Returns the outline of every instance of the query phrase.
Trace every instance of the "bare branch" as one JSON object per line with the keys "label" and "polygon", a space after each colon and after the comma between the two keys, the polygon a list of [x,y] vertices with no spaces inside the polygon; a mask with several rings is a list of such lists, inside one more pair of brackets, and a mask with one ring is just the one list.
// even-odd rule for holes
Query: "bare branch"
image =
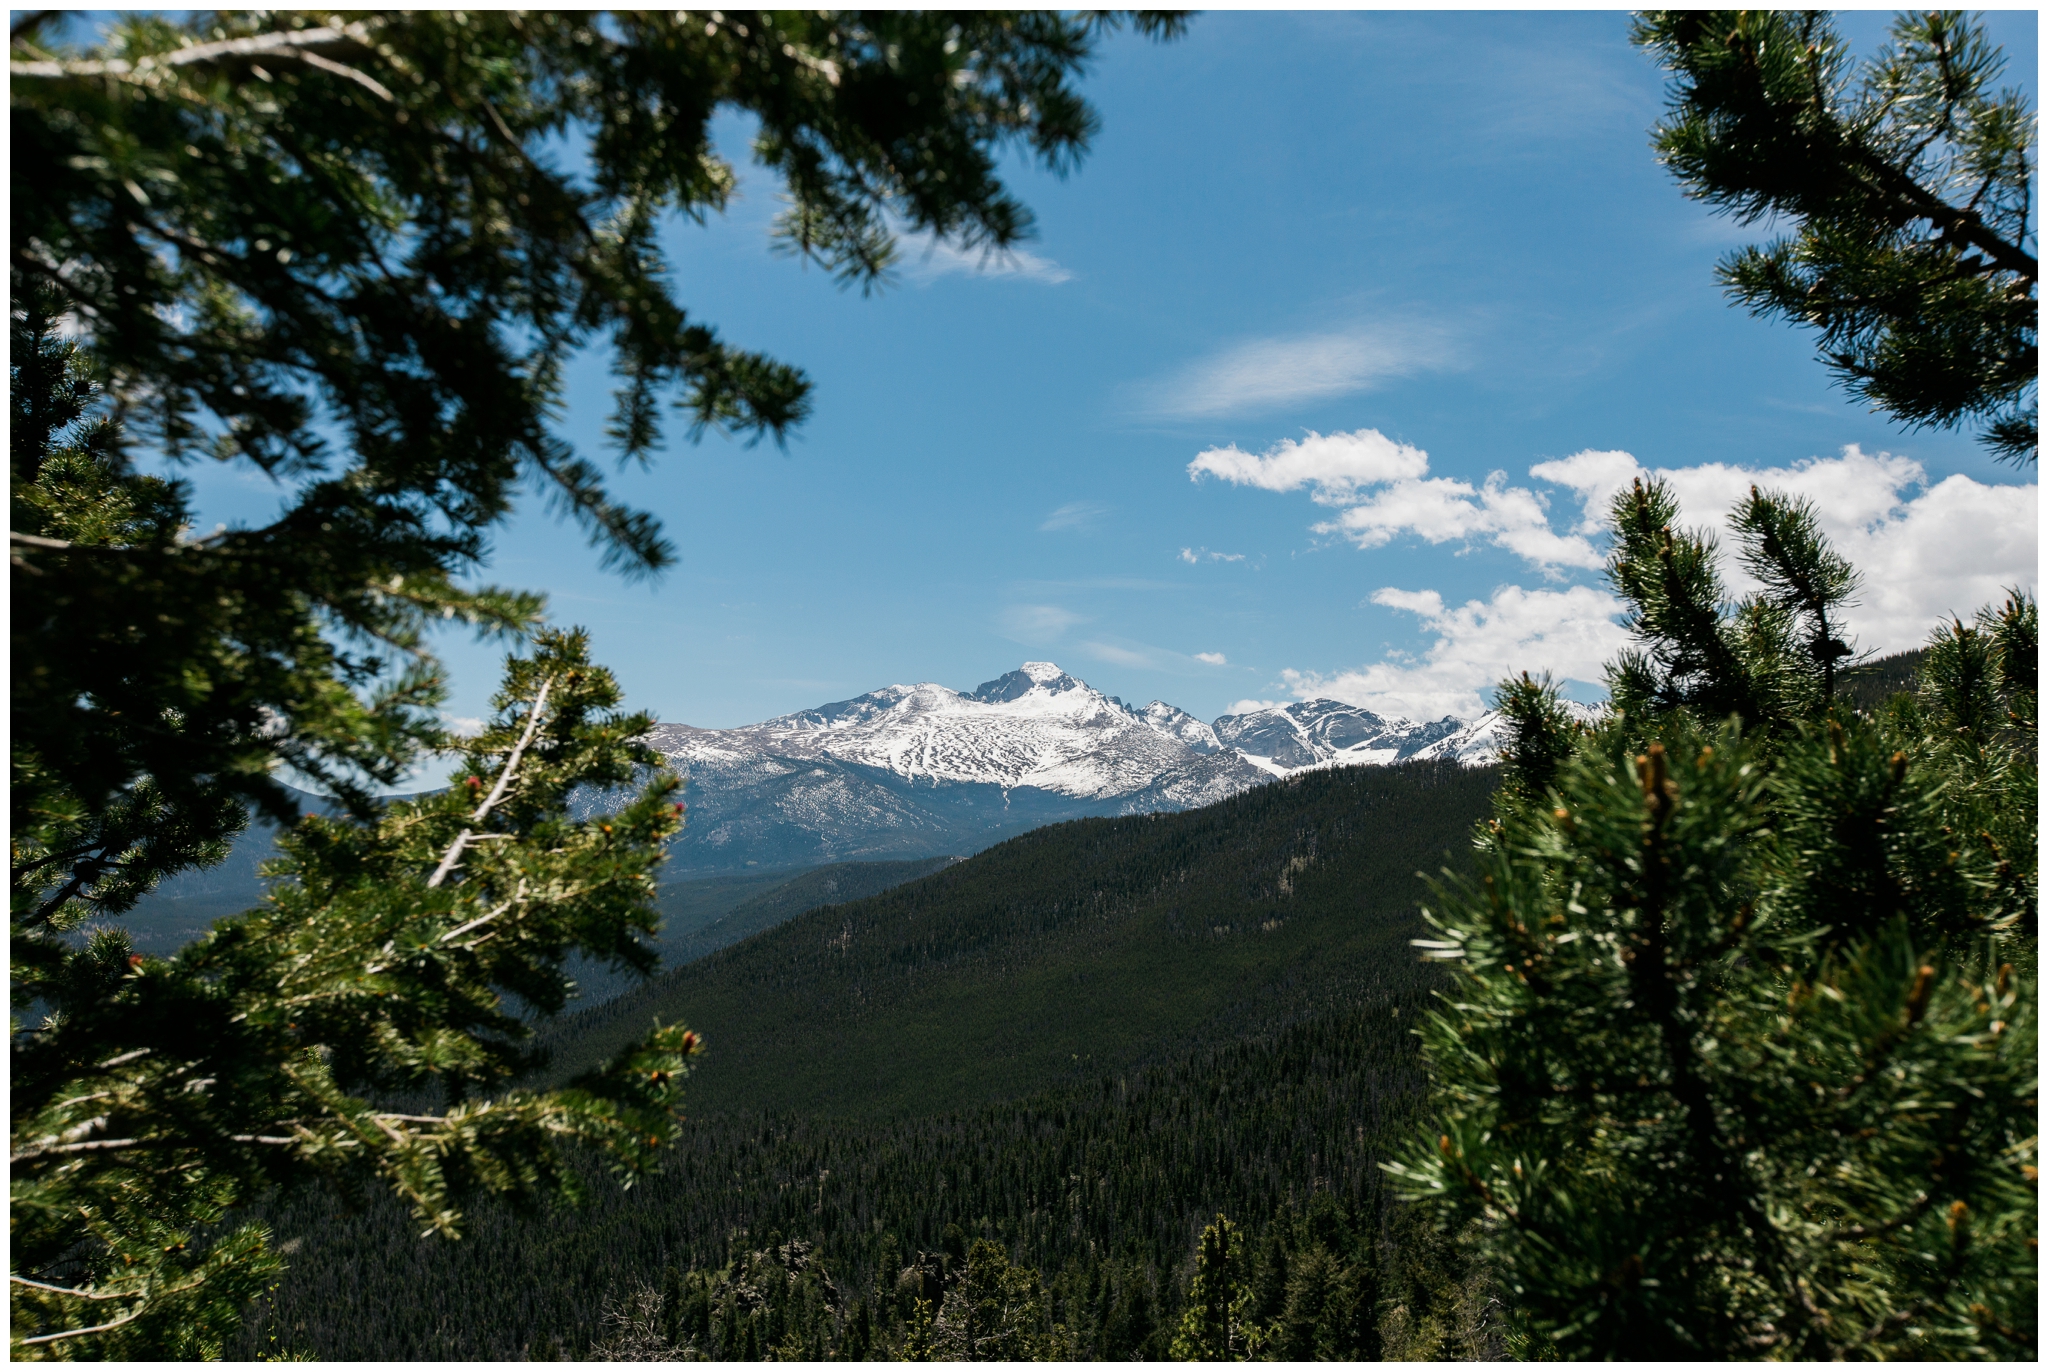
{"label": "bare branch", "polygon": [[10,542],[57,550],[70,550],[74,545],[69,541],[49,538],[10,531],[9,536]]}
{"label": "bare branch", "polygon": [[147,1141],[137,1138],[127,1138],[54,1145],[33,1148],[11,1156],[10,1163],[17,1163],[43,1156],[130,1148],[142,1145]]}
{"label": "bare branch", "polygon": [[263,34],[188,47],[173,52],[142,57],[133,62],[122,59],[67,61],[51,60],[10,62],[10,74],[15,77],[64,78],[107,76],[131,80],[145,78],[158,71],[223,61],[264,57],[299,62],[357,84],[389,104],[395,100],[391,91],[366,73],[321,55],[321,49],[355,52],[368,49],[367,32],[359,24],[343,29],[324,27],[287,32]]}
{"label": "bare branch", "polygon": [[140,1317],[147,1308],[146,1303],[118,1319],[101,1325],[74,1329],[51,1334],[21,1339],[24,1346],[48,1343],[63,1339],[108,1331],[122,1326]]}
{"label": "bare branch", "polygon": [[[472,814],[470,823],[478,824],[503,797],[514,777],[518,763],[537,731],[553,680],[551,676],[543,681],[534,701],[523,735],[508,757],[491,792]],[[475,836],[470,828],[465,827],[457,837],[426,884],[429,889],[438,888],[456,866],[462,852]]]}
{"label": "bare branch", "polygon": [[20,1284],[59,1294],[87,1300],[122,1300],[134,1298],[133,1293],[125,1294],[102,1293],[63,1287],[37,1281],[10,1273],[10,1281]]}
{"label": "bare branch", "polygon": [[522,878],[512,899],[505,902],[486,914],[457,927],[442,935],[439,942],[446,943],[493,920],[510,909],[525,896],[526,883]]}

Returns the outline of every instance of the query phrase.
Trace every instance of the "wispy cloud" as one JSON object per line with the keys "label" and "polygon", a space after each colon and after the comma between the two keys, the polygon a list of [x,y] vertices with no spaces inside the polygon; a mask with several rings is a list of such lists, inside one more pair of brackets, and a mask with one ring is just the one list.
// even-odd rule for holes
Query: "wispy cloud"
{"label": "wispy cloud", "polygon": [[999,617],[1000,632],[1006,637],[1029,646],[1042,646],[1057,641],[1070,628],[1085,621],[1085,617],[1059,606],[1043,604],[1021,604],[1006,607]]}
{"label": "wispy cloud", "polygon": [[1387,323],[1334,332],[1249,340],[1141,389],[1140,409],[1159,416],[1200,418],[1247,412],[1369,390],[1388,381],[1455,365],[1450,332],[1438,325],[1422,323]]}
{"label": "wispy cloud", "polygon": [[1170,675],[1197,678],[1211,678],[1211,668],[1230,665],[1225,655],[1219,652],[1188,653],[1144,641],[1110,633],[1101,633],[1074,646],[1074,650],[1085,656],[1121,667],[1139,668]]}
{"label": "wispy cloud", "polygon": [[1246,560],[1246,554],[1214,551],[1204,547],[1197,548],[1183,547],[1179,554],[1180,560],[1190,564],[1198,564],[1204,561],[1217,562],[1241,562]]}
{"label": "wispy cloud", "polygon": [[1069,530],[1084,530],[1090,528],[1110,511],[1108,506],[1088,501],[1078,501],[1066,504],[1052,511],[1039,526],[1039,531],[1050,532]]}
{"label": "wispy cloud", "polygon": [[1135,648],[1098,640],[1092,640],[1079,645],[1080,650],[1095,659],[1126,667],[1151,668],[1159,665],[1156,654],[1141,647]]}
{"label": "wispy cloud", "polygon": [[900,241],[899,269],[914,281],[927,282],[949,275],[960,274],[1023,279],[1050,285],[1060,285],[1075,278],[1073,272],[1051,259],[1018,247],[1001,252],[966,249],[926,236],[904,236]]}

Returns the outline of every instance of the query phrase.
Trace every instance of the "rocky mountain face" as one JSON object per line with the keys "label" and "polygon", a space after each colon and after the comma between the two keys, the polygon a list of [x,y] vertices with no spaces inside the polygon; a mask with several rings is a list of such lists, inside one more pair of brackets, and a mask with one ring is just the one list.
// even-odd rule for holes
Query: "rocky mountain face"
{"label": "rocky mountain face", "polygon": [[668,866],[671,878],[715,871],[969,853],[1031,828],[1071,818],[1199,808],[1266,781],[1308,769],[1440,757],[1483,766],[1498,748],[1498,719],[1414,723],[1327,700],[1297,702],[1206,723],[1160,700],[1138,709],[1096,690],[1050,663],[1030,662],[965,694],[933,683],[894,686],[749,726],[715,731],[674,724],[656,726],[650,741],[688,781],[689,822]]}

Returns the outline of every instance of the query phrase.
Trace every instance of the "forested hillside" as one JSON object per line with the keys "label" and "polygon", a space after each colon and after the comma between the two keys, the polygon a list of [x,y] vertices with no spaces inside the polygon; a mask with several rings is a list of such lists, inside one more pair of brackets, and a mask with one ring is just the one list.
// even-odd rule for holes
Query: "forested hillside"
{"label": "forested hillside", "polygon": [[1876,710],[1895,695],[1917,690],[1925,649],[1914,649],[1889,655],[1846,668],[1841,674],[1839,689],[1851,705],[1861,710]]}
{"label": "forested hillside", "polygon": [[1480,1291],[1443,1237],[1420,1231],[1387,1199],[1377,1162],[1412,1123],[1422,1087],[1411,1031],[1435,976],[1414,955],[1420,870],[1458,863],[1494,786],[1492,772],[1419,764],[1303,775],[1196,812],[1069,823],[1030,834],[882,895],[809,912],[561,1026],[561,1070],[657,1015],[685,1017],[711,1037],[710,1065],[690,1082],[688,1139],[662,1174],[625,1193],[593,1183],[583,1208],[535,1216],[479,1205],[461,1242],[422,1241],[401,1208],[378,1197],[356,1215],[313,1193],[270,1207],[280,1240],[296,1245],[289,1274],[251,1323],[243,1354],[285,1351],[357,1359],[696,1354],[721,1358],[898,1356],[931,1348],[933,1310],[999,1254],[1020,1351],[1087,1358],[1167,1357],[1188,1300],[1202,1230],[1223,1213],[1243,1228],[1241,1275],[1273,1354],[1298,1358],[1495,1353]]}
{"label": "forested hillside", "polygon": [[803,871],[746,899],[712,921],[686,929],[663,924],[663,959],[666,965],[681,966],[772,928],[804,912],[830,904],[841,904],[875,895],[953,864],[959,858],[942,856],[901,861],[836,863]]}
{"label": "forested hillside", "polygon": [[1313,773],[1265,786],[1197,811],[1069,822],[1040,829],[874,899],[821,909],[679,969],[551,1031],[557,1067],[564,1074],[609,1054],[655,1019],[684,1020],[706,1037],[710,1051],[691,1084],[694,1109],[785,1108],[831,1114],[942,1110],[1020,1095],[1075,1074],[1118,1065],[1192,1039],[1236,1036],[1327,1007],[1405,994],[1423,975],[1407,943],[1417,933],[1418,871],[1434,871],[1465,845],[1495,783],[1492,770],[1425,763]]}
{"label": "forested hillside", "polygon": [[1412,1118],[1421,1083],[1409,1026],[1427,998],[1414,991],[1368,1007],[1315,1016],[1282,1031],[1196,1049],[1149,1067],[1089,1077],[1024,1099],[919,1118],[859,1122],[788,1111],[695,1114],[688,1141],[665,1173],[627,1192],[593,1182],[583,1208],[539,1217],[479,1206],[461,1243],[421,1240],[401,1207],[380,1197],[359,1214],[316,1196],[275,1213],[280,1238],[297,1246],[285,1281],[251,1325],[243,1356],[286,1350],[339,1360],[583,1357],[604,1334],[603,1307],[642,1288],[669,1292],[665,1326],[676,1342],[717,1358],[885,1355],[901,1346],[919,1298],[933,1299],[957,1278],[965,1243],[984,1236],[1042,1276],[1044,1331],[1065,1327],[1064,1354],[1084,1358],[1163,1358],[1184,1304],[1197,1235],[1220,1211],[1243,1222],[1256,1260],[1247,1266],[1261,1319],[1294,1318],[1284,1352],[1300,1357],[1390,1354],[1460,1356],[1485,1336],[1476,1299],[1441,1240],[1415,1230],[1388,1201],[1376,1161]]}
{"label": "forested hillside", "polygon": [[[844,862],[806,870],[707,877],[663,884],[660,901],[663,922],[655,945],[664,966],[680,966],[821,905],[852,900],[884,891],[957,861],[949,856],[892,862]],[[581,1006],[598,1006],[643,983],[638,975],[582,960],[575,968]]]}

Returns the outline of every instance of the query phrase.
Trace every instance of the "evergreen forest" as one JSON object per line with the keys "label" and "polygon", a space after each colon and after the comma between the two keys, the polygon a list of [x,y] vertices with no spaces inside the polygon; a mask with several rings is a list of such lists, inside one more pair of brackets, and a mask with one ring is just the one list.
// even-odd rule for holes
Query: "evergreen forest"
{"label": "evergreen forest", "polygon": [[267,1213],[292,1266],[247,1326],[241,1351],[355,1359],[698,1356],[716,1358],[967,1356],[942,1318],[948,1293],[983,1283],[1010,1293],[983,1357],[1167,1358],[1185,1317],[1203,1234],[1226,1216],[1254,1305],[1240,1320],[1274,1330],[1268,1352],[1283,1357],[1477,1356],[1499,1351],[1484,1292],[1445,1237],[1391,1203],[1378,1163],[1414,1120],[1423,1087],[1412,1030],[1440,976],[1413,954],[1422,871],[1456,863],[1495,788],[1494,770],[1416,764],[1307,774],[1189,813],[1078,821],[1033,832],[877,897],[813,910],[557,1025],[549,1039],[558,1073],[682,1007],[707,1039],[681,1146],[660,1172],[625,1191],[592,1183],[584,1206],[534,1220],[503,1204],[477,1206],[459,1243],[423,1242],[402,1207],[367,1197],[357,1210],[317,1190],[274,1201]]}

